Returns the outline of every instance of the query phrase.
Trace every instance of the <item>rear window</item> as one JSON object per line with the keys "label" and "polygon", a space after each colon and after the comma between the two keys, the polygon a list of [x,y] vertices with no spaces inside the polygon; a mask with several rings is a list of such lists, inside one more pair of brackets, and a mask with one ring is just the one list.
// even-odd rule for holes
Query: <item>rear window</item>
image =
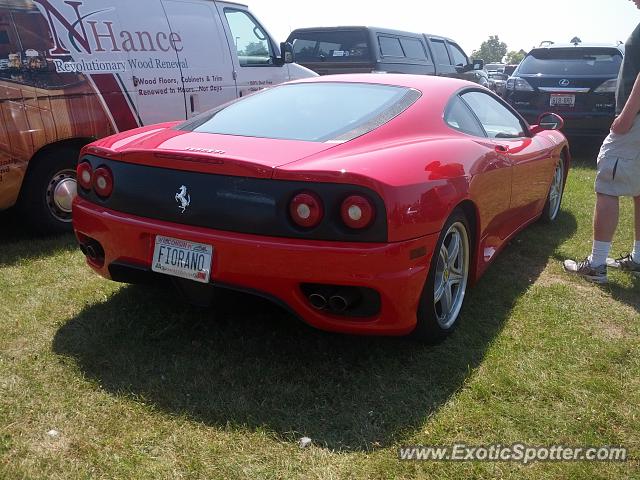
{"label": "rear window", "polygon": [[335,31],[313,31],[293,33],[289,40],[293,44],[295,59],[298,63],[327,61],[334,62],[368,62],[371,58],[367,32],[363,30],[356,31],[350,30],[337,30]]}
{"label": "rear window", "polygon": [[583,76],[600,75],[617,75],[622,61],[622,56],[618,50],[603,48],[559,48],[555,49],[549,49],[533,50],[521,63],[518,73],[528,75],[538,74],[559,75],[579,75]]}
{"label": "rear window", "polygon": [[343,142],[369,132],[389,121],[407,108],[419,98],[420,93],[412,89],[394,86],[351,83],[326,83],[322,82],[284,85],[269,89],[206,113],[177,128],[197,132],[267,138],[323,142],[330,141]]}

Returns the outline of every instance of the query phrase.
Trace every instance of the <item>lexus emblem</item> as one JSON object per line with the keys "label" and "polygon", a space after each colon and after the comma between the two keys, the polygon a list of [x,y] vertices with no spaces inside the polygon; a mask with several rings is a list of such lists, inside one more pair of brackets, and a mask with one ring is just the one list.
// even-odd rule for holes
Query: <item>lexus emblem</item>
{"label": "lexus emblem", "polygon": [[179,190],[175,195],[175,201],[181,204],[177,207],[184,213],[186,209],[190,204],[191,199],[189,194],[187,192],[187,186],[182,185]]}
{"label": "lexus emblem", "polygon": [[563,87],[566,87],[570,85],[570,80],[566,79],[563,79],[559,81],[559,85]]}

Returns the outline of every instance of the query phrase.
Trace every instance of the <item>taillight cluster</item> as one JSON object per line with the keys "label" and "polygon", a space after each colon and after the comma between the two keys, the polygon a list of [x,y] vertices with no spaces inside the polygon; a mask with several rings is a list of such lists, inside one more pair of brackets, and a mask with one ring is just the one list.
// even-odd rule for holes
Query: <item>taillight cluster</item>
{"label": "taillight cluster", "polygon": [[[312,228],[318,226],[322,220],[324,215],[324,208],[321,200],[319,196],[311,192],[303,192],[294,196],[290,203],[289,208],[290,215],[294,223],[303,228]],[[359,195],[351,195],[344,200],[340,207],[340,217],[344,225],[351,229],[363,229],[369,226],[375,218],[375,209],[370,200],[363,196]]]}
{"label": "taillight cluster", "polygon": [[77,174],[77,181],[81,188],[88,191],[92,190],[101,198],[107,198],[112,194],[114,185],[113,175],[110,169],[104,165],[100,166],[94,170],[89,162],[85,161],[78,164],[76,172]]}

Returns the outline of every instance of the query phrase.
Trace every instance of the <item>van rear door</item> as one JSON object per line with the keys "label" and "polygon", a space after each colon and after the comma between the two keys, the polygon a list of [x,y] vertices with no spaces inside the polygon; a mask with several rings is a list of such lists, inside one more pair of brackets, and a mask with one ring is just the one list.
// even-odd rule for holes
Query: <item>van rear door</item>
{"label": "van rear door", "polygon": [[182,43],[176,50],[179,68],[178,80],[184,97],[188,118],[236,98],[236,84],[232,74],[234,70],[226,37],[220,17],[212,2],[175,0],[162,0],[172,33],[179,34]]}

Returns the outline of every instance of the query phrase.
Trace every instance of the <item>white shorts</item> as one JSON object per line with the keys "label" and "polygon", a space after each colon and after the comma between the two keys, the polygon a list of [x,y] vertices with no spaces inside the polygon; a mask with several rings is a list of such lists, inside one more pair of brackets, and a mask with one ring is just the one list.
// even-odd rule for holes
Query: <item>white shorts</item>
{"label": "white shorts", "polygon": [[595,184],[595,189],[597,193],[613,196],[628,196],[635,197],[640,196],[640,117],[636,117],[633,127],[628,133],[621,135],[611,132],[603,143],[597,161],[597,172]]}

